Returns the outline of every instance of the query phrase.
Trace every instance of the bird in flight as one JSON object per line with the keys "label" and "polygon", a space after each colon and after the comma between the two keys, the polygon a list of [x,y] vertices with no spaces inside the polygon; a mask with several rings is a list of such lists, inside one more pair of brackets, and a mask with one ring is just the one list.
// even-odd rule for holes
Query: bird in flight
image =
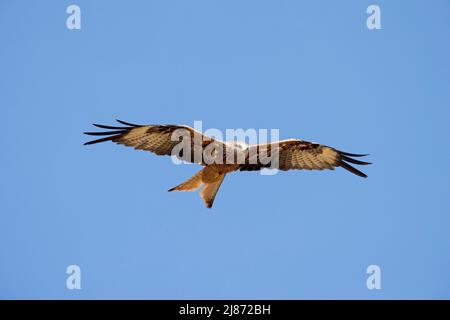
{"label": "bird in flight", "polygon": [[341,167],[358,176],[366,178],[365,174],[349,164],[366,165],[371,163],[358,160],[353,158],[367,156],[367,154],[354,154],[340,151],[334,148],[317,143],[296,139],[291,139],[262,144],[247,145],[241,142],[225,142],[205,135],[191,127],[184,125],[138,125],[119,120],[117,120],[122,126],[113,126],[92,124],[96,127],[108,130],[100,132],[83,132],[88,135],[104,137],[92,141],[86,142],[85,146],[103,142],[110,141],[140,150],[150,151],[158,155],[165,155],[174,156],[178,159],[202,165],[203,169],[186,181],[167,191],[194,191],[202,187],[200,194],[207,208],[211,208],[217,193],[227,173],[238,171],[252,171],[270,168],[285,171],[293,169],[319,170],[328,169],[333,170],[337,167]]}

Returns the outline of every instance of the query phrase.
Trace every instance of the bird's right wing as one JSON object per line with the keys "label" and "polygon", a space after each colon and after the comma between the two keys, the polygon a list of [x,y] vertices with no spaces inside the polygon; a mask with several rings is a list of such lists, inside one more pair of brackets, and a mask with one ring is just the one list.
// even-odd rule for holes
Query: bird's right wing
{"label": "bird's right wing", "polygon": [[[225,146],[222,141],[216,140],[201,133],[186,125],[138,125],[118,120],[117,121],[125,126],[120,127],[94,124],[97,128],[110,130],[101,132],[84,132],[85,134],[93,136],[106,136],[95,140],[87,142],[84,145],[89,145],[107,141],[110,141],[140,150],[150,151],[158,155],[172,155],[181,160],[203,164],[203,152],[212,142],[221,148]],[[177,146],[182,147],[181,143],[183,140],[188,141],[188,145],[184,145],[185,148],[175,149]]]}

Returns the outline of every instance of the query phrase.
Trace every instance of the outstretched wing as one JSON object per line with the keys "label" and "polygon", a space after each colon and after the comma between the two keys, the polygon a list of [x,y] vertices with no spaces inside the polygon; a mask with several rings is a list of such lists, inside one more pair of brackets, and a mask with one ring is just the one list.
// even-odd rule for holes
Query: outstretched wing
{"label": "outstretched wing", "polygon": [[[117,120],[120,124],[125,125],[120,127],[96,124],[92,124],[99,128],[109,130],[101,132],[84,132],[85,134],[93,136],[106,136],[86,143],[84,145],[89,145],[107,141],[110,141],[140,150],[150,151],[158,155],[174,155],[179,159],[191,162],[197,162],[203,164],[203,151],[209,144],[214,143],[224,147],[223,142],[211,138],[195,130],[191,127],[183,125],[138,125],[119,120]],[[173,153],[174,149],[183,140],[189,138],[190,144],[190,148],[182,148],[179,152]],[[197,152],[201,156],[193,156]],[[190,154],[182,154],[187,151]]]}
{"label": "outstretched wing", "polygon": [[[265,168],[275,167],[281,170],[301,169],[312,170],[319,170],[328,169],[333,170],[337,167],[341,167],[361,177],[367,177],[367,175],[353,167],[349,163],[360,165],[367,165],[371,163],[363,162],[352,158],[366,156],[365,154],[354,154],[343,152],[327,146],[316,143],[294,139],[289,140],[283,140],[275,143],[250,146],[247,151],[246,159],[246,163],[240,166],[241,171],[259,170]],[[274,150],[278,150],[278,166],[268,161]],[[274,153],[274,159],[276,159],[276,153]],[[267,160],[263,162],[263,156]]]}

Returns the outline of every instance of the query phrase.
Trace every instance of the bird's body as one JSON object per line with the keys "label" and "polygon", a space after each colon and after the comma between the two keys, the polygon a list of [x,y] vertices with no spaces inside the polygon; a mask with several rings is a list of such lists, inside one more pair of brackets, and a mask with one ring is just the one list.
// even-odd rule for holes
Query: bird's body
{"label": "bird's body", "polygon": [[357,160],[352,157],[360,157],[366,155],[346,153],[324,145],[297,139],[289,139],[266,144],[248,145],[242,142],[224,142],[208,137],[188,126],[172,125],[136,125],[118,120],[124,127],[109,126],[93,124],[97,127],[110,130],[106,132],[85,132],[86,135],[107,136],[84,144],[88,145],[106,141],[111,141],[140,150],[150,151],[158,155],[169,155],[174,156],[181,160],[200,164],[205,167],[190,179],[168,191],[194,191],[204,186],[200,194],[205,203],[206,207],[211,208],[218,190],[227,173],[238,171],[249,171],[260,170],[264,168],[273,168],[285,171],[293,169],[319,170],[328,169],[332,170],[339,166],[361,177],[368,177],[348,163],[365,165],[370,163]]}

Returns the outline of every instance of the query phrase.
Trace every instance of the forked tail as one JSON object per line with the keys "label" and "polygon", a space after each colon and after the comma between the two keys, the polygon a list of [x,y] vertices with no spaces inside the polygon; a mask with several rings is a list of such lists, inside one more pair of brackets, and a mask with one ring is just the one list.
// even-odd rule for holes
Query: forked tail
{"label": "forked tail", "polygon": [[217,193],[225,177],[225,173],[219,172],[215,172],[211,175],[211,171],[208,172],[208,177],[203,180],[203,174],[205,174],[205,168],[192,177],[186,181],[175,187],[168,190],[169,192],[174,191],[194,191],[202,187],[203,183],[205,187],[201,190],[200,195],[204,202],[207,208],[211,208]]}

